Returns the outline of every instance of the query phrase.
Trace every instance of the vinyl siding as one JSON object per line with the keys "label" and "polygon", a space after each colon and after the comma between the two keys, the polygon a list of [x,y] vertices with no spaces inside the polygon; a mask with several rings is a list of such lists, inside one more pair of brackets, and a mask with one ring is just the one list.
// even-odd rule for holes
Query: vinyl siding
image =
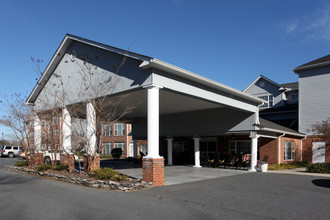
{"label": "vinyl siding", "polygon": [[303,133],[309,134],[313,134],[311,130],[313,124],[326,120],[330,117],[330,67],[324,67],[315,69],[303,71],[299,73],[299,131]]}

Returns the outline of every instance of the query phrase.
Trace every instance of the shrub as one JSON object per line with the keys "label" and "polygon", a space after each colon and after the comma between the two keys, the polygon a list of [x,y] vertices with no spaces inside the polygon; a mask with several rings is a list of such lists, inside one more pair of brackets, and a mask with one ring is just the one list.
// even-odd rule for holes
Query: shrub
{"label": "shrub", "polygon": [[323,163],[309,164],[307,167],[307,172],[314,173],[330,173],[330,164],[329,162],[327,163]]}
{"label": "shrub", "polygon": [[38,166],[37,169],[39,171],[44,171],[48,170],[52,168],[50,164],[43,164],[45,165]]}
{"label": "shrub", "polygon": [[111,154],[113,158],[115,158],[119,159],[122,155],[123,152],[121,148],[115,148],[111,150]]}
{"label": "shrub", "polygon": [[51,168],[54,170],[60,171],[63,170],[67,170],[68,168],[68,166],[66,165],[59,164]]}
{"label": "shrub", "polygon": [[116,171],[111,168],[103,168],[93,171],[92,175],[96,178],[99,179],[106,180],[121,181],[126,179],[127,177],[127,175],[121,174],[117,171]]}
{"label": "shrub", "polygon": [[306,161],[304,161],[300,162],[284,163],[272,165],[268,167],[268,170],[276,170],[289,169],[293,169],[303,167],[307,167],[308,164],[310,164]]}
{"label": "shrub", "polygon": [[112,155],[110,154],[100,154],[100,159],[113,159]]}
{"label": "shrub", "polygon": [[15,162],[14,166],[22,167],[23,166],[27,166],[28,164],[26,160],[22,160],[24,161],[19,161]]}

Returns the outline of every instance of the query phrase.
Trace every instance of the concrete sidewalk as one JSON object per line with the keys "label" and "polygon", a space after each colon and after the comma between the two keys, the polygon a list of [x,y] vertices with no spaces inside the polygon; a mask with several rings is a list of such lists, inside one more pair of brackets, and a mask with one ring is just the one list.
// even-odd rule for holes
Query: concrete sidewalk
{"label": "concrete sidewalk", "polygon": [[[227,169],[215,168],[208,168],[204,167],[200,168],[195,168],[191,166],[165,166],[165,185],[172,185],[185,183],[213,179],[223,177],[233,176],[238,175],[251,173],[246,170]],[[119,172],[126,174],[132,177],[138,178],[142,178],[142,168],[132,168],[128,169],[118,169]]]}
{"label": "concrete sidewalk", "polygon": [[325,177],[330,178],[330,174],[316,173],[310,173],[306,172],[306,168],[302,167],[304,168],[289,169],[277,170],[269,170],[266,172],[273,173],[290,174],[299,175],[314,176]]}

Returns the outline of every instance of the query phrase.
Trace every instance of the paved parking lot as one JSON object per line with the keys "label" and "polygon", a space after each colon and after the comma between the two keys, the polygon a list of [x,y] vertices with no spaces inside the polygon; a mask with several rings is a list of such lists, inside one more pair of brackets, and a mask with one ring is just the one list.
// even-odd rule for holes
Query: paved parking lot
{"label": "paved parking lot", "polygon": [[[152,189],[126,193],[94,189],[28,175],[7,171],[0,168],[0,204],[3,208],[0,213],[1,219],[129,219],[250,219],[330,219],[330,178],[324,177],[271,173],[247,173],[243,175],[234,175],[223,177],[153,188]],[[15,159],[0,158],[0,167],[4,164],[13,163]]]}

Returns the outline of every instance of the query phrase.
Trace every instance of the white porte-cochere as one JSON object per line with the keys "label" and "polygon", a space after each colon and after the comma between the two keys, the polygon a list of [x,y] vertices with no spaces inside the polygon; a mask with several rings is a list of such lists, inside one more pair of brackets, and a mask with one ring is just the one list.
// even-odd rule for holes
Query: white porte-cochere
{"label": "white porte-cochere", "polygon": [[90,102],[88,102],[86,106],[86,110],[87,126],[87,132],[88,144],[88,154],[90,155],[94,155],[95,153],[96,135],[96,115],[94,107],[92,103]]}
{"label": "white porte-cochere", "polygon": [[251,154],[250,167],[249,171],[256,171],[257,161],[257,157],[258,143],[258,139],[259,137],[256,132],[252,132],[250,133],[251,143]]}
{"label": "white porte-cochere", "polygon": [[149,85],[147,86],[143,87],[147,89],[147,132],[148,148],[148,152],[147,156],[144,157],[147,158],[162,158],[159,154],[159,91],[161,87],[156,85]]}
{"label": "white porte-cochere", "polygon": [[71,117],[67,109],[68,108],[63,108],[62,111],[63,125],[62,125],[63,143],[63,148],[65,153],[68,154],[72,153],[72,149],[71,140],[72,132],[71,128],[72,124],[71,121]]}

